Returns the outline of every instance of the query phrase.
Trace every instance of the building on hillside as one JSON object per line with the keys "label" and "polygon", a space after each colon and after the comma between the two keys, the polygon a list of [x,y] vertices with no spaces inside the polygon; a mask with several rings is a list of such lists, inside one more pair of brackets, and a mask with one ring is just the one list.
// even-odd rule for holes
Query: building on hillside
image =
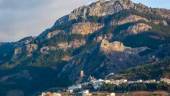
{"label": "building on hillside", "polygon": [[166,78],[161,78],[161,80],[159,80],[168,84],[170,84],[170,79]]}
{"label": "building on hillside", "polygon": [[74,91],[82,89],[82,85],[80,84],[76,85],[75,85],[68,87],[68,92],[73,93]]}
{"label": "building on hillside", "polygon": [[92,96],[92,94],[88,91],[90,90],[84,90],[80,92],[79,91],[78,95],[75,96]]}
{"label": "building on hillside", "polygon": [[63,96],[59,93],[57,93],[53,92],[55,93],[47,92],[46,93],[44,92],[39,96]]}
{"label": "building on hillside", "polygon": [[80,72],[80,78],[83,78],[84,76],[84,71],[82,69]]}
{"label": "building on hillside", "polygon": [[104,80],[100,79],[98,80],[96,80],[91,82],[93,86],[94,89],[96,90],[101,87],[104,83]]}
{"label": "building on hillside", "polygon": [[108,96],[116,96],[116,93],[110,93],[110,95]]}

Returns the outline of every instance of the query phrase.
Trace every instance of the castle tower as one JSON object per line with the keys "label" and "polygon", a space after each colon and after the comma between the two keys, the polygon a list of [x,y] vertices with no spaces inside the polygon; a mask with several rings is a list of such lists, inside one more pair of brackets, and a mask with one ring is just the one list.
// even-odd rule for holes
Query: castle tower
{"label": "castle tower", "polygon": [[80,78],[83,78],[84,76],[84,71],[82,69],[80,72]]}

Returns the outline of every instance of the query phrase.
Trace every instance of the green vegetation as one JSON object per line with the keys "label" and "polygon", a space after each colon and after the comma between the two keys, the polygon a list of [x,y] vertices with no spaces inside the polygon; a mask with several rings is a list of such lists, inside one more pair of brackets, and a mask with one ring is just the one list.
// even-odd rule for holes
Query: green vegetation
{"label": "green vegetation", "polygon": [[141,79],[145,80],[154,79],[159,79],[163,77],[169,77],[170,71],[170,58],[166,58],[168,59],[162,60],[162,61],[149,64],[145,64],[138,66],[134,68],[131,68],[122,72],[119,73],[123,75],[122,76],[131,80],[131,79],[134,80]]}
{"label": "green vegetation", "polygon": [[3,43],[5,44],[0,44],[0,65],[6,61],[9,61],[12,57],[11,53],[12,54],[14,50],[14,46],[13,43]]}
{"label": "green vegetation", "polygon": [[161,82],[162,83],[156,84],[158,83],[149,83],[151,84],[143,83],[129,84],[114,85],[112,84],[105,84],[101,87],[100,91],[115,92],[119,92],[123,93],[125,92],[140,91],[154,91],[161,90],[165,91],[170,92],[170,86],[166,84]]}

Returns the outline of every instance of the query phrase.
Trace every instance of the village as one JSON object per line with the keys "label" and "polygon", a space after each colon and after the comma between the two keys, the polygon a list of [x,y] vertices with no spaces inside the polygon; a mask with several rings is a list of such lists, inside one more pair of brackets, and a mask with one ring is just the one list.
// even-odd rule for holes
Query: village
{"label": "village", "polygon": [[[126,79],[122,79],[116,80],[112,79],[108,80],[107,79],[105,80],[101,79],[95,80],[95,79],[88,82],[86,82],[78,84],[73,85],[69,87],[64,91],[66,92],[44,92],[40,95],[38,96],[124,96],[126,95],[121,95],[120,93],[112,92],[105,92],[95,91],[91,92],[89,88],[86,86],[92,85],[93,89],[96,90],[100,89],[104,84],[118,85],[116,86],[118,86],[122,84],[138,84],[142,83],[147,84],[158,84],[162,82],[168,84],[169,86],[170,82],[170,79],[166,78],[162,78],[159,80],[140,80],[130,81]],[[157,95],[155,96],[161,96],[163,95],[158,95],[162,93],[162,92],[160,93],[155,93],[153,94],[159,94]],[[126,96],[130,96],[132,95],[128,95],[128,93],[125,94],[127,94]],[[148,94],[152,94],[153,93],[148,93]],[[167,96],[169,96],[168,94]]]}

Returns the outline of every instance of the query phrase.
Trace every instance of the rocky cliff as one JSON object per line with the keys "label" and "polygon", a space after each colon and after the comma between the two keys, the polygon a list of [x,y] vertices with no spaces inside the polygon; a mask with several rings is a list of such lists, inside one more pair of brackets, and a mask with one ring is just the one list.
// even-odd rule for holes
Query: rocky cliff
{"label": "rocky cliff", "polygon": [[119,41],[115,41],[111,43],[108,43],[110,42],[106,40],[102,40],[101,45],[102,46],[100,46],[102,51],[108,53],[110,53],[114,51],[119,52],[123,52],[125,49],[124,45],[120,42]]}

